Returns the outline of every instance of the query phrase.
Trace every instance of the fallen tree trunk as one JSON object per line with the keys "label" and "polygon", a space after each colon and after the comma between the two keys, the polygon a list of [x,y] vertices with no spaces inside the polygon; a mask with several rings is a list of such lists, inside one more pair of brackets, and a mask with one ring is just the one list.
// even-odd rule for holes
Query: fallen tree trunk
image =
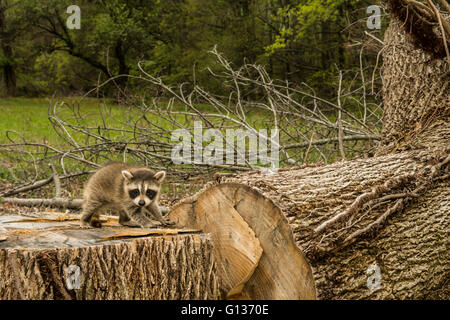
{"label": "fallen tree trunk", "polygon": [[[319,299],[403,299],[448,298],[448,281],[450,273],[448,241],[450,202],[450,182],[449,178],[450,146],[445,146],[445,142],[450,140],[450,124],[439,128],[432,128],[425,135],[436,139],[432,147],[367,159],[340,162],[330,165],[282,169],[277,174],[265,175],[257,171],[234,176],[224,175],[191,198],[185,199],[168,213],[169,218],[189,227],[199,227],[195,208],[210,203],[219,202],[224,205],[233,207],[259,239],[263,251],[259,264],[240,292],[240,297],[252,299],[314,299],[314,286]],[[211,221],[220,209],[211,211]],[[223,240],[216,238],[215,246]],[[230,225],[221,228],[234,228]],[[422,142],[427,139],[418,137]],[[332,220],[343,213],[340,218]]]}
{"label": "fallen tree trunk", "polygon": [[[214,192],[214,190],[210,193],[201,194],[198,198],[185,200],[177,210],[172,210],[172,219],[179,213],[176,218],[177,222],[187,228],[193,225],[201,229],[205,232],[211,233],[215,256],[218,262],[218,274],[220,274],[221,294],[225,299],[240,293],[244,285],[251,277],[260,260],[263,251],[260,240],[257,234],[252,230],[229,200],[227,196],[220,192]],[[192,225],[191,221],[195,221]]]}
{"label": "fallen tree trunk", "polygon": [[53,214],[50,218],[27,218],[11,215],[0,215],[0,223],[4,230],[0,233],[0,299],[217,299],[218,281],[210,237],[204,234],[198,234],[198,230],[162,229],[135,229],[120,227],[115,218],[109,217],[103,229],[79,229],[77,217],[56,220]]}
{"label": "fallen tree trunk", "polygon": [[[234,208],[259,240],[263,251],[257,267],[239,292],[240,297],[256,299],[314,299],[314,292],[319,299],[450,299],[450,257],[448,232],[450,223],[450,88],[448,78],[450,68],[443,50],[436,51],[437,47],[444,48],[446,40],[429,24],[420,11],[409,10],[409,2],[401,0],[387,0],[394,18],[385,34],[383,53],[383,96],[385,108],[381,141],[375,157],[340,162],[325,166],[307,166],[283,169],[274,174],[262,174],[259,170],[238,175],[220,175],[197,194],[175,206],[168,215],[172,219],[190,227],[198,227],[196,207],[226,199],[226,206]],[[218,261],[218,263],[234,268],[233,261]],[[210,213],[211,219],[221,210],[219,206]],[[442,22],[442,17],[436,14],[434,23]],[[223,239],[213,236],[215,246]],[[231,224],[220,229],[234,229]]]}
{"label": "fallen tree trunk", "polygon": [[[225,286],[222,280],[220,290],[222,296],[229,298],[260,299],[315,299],[315,290],[311,270],[301,251],[297,248],[285,218],[277,206],[267,198],[244,185],[230,185],[208,188],[191,197],[183,200],[168,213],[168,217],[179,225],[194,228],[204,227],[208,224],[212,225],[209,229],[216,252],[219,273],[222,279],[226,279]],[[238,281],[228,281],[227,273],[232,274],[242,274]],[[218,223],[225,214],[230,216],[225,223]],[[205,212],[204,208],[212,209]]]}

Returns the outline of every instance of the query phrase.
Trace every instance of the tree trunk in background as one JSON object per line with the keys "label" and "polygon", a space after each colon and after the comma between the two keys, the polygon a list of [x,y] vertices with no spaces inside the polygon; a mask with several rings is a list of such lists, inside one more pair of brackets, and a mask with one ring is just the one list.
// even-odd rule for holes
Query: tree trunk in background
{"label": "tree trunk in background", "polygon": [[383,67],[382,72],[384,108],[382,134],[382,146],[379,150],[379,154],[400,150],[399,145],[405,145],[410,138],[419,133],[435,121],[440,119],[446,121],[450,120],[450,68],[445,59],[436,59],[430,54],[416,47],[408,40],[410,36],[406,35],[402,22],[393,18],[385,34],[385,47],[383,51]]}
{"label": "tree trunk in background", "polygon": [[13,53],[9,37],[7,31],[6,18],[5,13],[7,4],[0,0],[0,35],[1,47],[3,56],[3,60],[2,67],[5,87],[7,96],[12,96],[12,97],[16,95],[16,75],[13,62],[12,64],[13,57]]}
{"label": "tree trunk in background", "polygon": [[3,53],[4,57],[6,61],[3,66],[3,71],[4,81],[6,89],[6,93],[8,97],[12,97],[16,96],[16,76],[14,68],[14,66],[10,61],[12,60],[13,56],[11,47],[8,45],[2,45]]}
{"label": "tree trunk in background", "polygon": [[[126,56],[124,51],[123,44],[121,40],[118,40],[115,46],[115,55],[117,59],[119,67],[118,74],[119,75],[128,75],[130,70],[130,69],[126,62]],[[115,81],[119,86],[119,87],[123,89],[125,88],[128,81],[128,77],[121,77],[115,80]]]}

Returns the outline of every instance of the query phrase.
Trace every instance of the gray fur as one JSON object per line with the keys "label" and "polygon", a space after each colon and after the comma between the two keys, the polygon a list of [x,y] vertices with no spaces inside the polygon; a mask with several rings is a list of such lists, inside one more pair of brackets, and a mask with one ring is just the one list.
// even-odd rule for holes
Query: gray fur
{"label": "gray fur", "polygon": [[[102,227],[99,218],[100,214],[107,208],[115,209],[119,211],[119,224],[134,227],[152,227],[157,225],[148,218],[146,213],[157,220],[163,225],[173,225],[174,223],[163,217],[160,211],[158,203],[160,194],[160,188],[165,176],[164,170],[156,173],[145,167],[135,167],[122,163],[111,163],[98,170],[88,181],[84,189],[81,222],[82,227]],[[130,194],[130,190],[139,190],[139,195],[133,199]],[[146,195],[147,188],[153,191],[157,194],[152,198]],[[146,204],[139,206],[139,202]]]}

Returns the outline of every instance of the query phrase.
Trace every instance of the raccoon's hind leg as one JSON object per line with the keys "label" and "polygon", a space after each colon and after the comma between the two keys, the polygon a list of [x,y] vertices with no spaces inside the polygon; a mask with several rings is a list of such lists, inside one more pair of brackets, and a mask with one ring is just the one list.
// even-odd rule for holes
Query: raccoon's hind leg
{"label": "raccoon's hind leg", "polygon": [[90,200],[92,201],[84,201],[83,206],[82,214],[80,223],[82,227],[90,227],[99,228],[101,227],[101,223],[98,218],[99,218],[101,211],[103,207],[103,203]]}
{"label": "raccoon's hind leg", "polygon": [[122,209],[119,213],[119,224],[130,227],[141,227],[141,225],[130,218],[126,210],[124,209]]}

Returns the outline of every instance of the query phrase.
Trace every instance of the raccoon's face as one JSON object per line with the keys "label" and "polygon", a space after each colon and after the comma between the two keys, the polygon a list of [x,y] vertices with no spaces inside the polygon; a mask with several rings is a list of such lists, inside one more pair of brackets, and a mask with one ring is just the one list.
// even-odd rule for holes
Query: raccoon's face
{"label": "raccoon's face", "polygon": [[155,174],[151,173],[147,170],[137,171],[132,173],[129,171],[124,170],[121,174],[125,177],[125,181],[124,190],[127,197],[132,201],[135,206],[142,207],[146,207],[152,203],[153,201],[157,200],[160,190],[160,186],[165,177],[165,172],[161,171]]}

